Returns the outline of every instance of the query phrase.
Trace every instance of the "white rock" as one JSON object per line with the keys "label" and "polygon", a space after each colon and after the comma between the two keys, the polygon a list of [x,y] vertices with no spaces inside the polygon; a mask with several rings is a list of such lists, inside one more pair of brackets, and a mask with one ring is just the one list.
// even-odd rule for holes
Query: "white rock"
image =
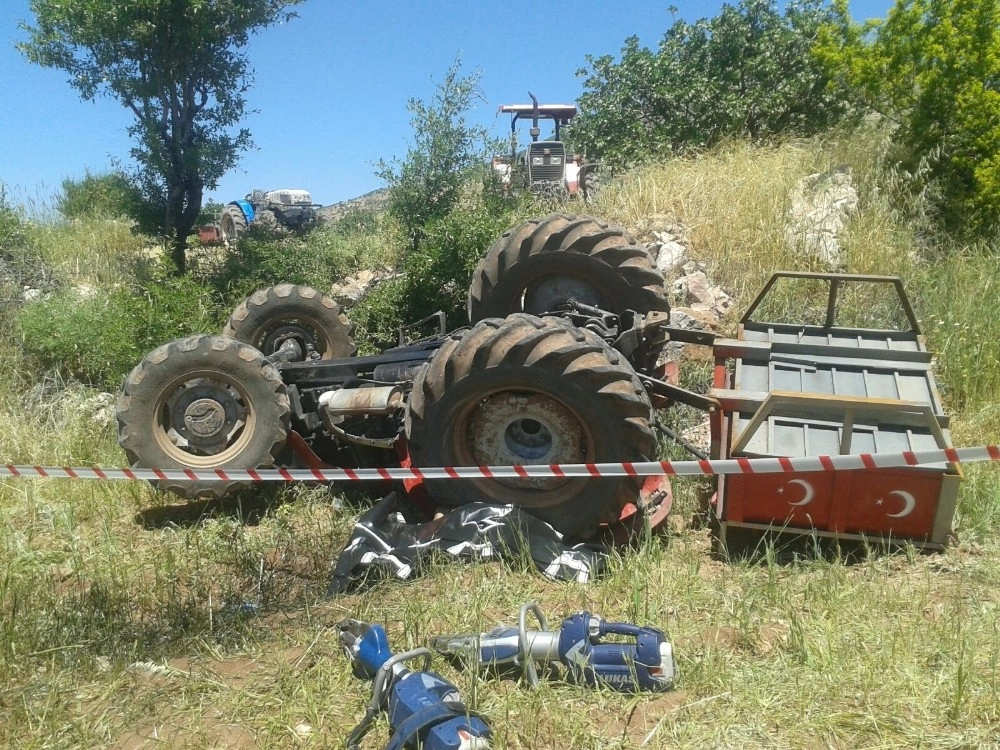
{"label": "white rock", "polygon": [[840,240],[849,217],[856,211],[858,203],[857,193],[852,184],[850,168],[840,167],[831,171],[810,175],[800,180],[792,191],[785,229],[785,240],[791,248],[816,256],[830,267],[836,268],[842,266],[842,250]]}
{"label": "white rock", "polygon": [[681,243],[671,240],[661,243],[656,254],[656,268],[665,276],[666,276],[676,271],[686,260],[686,249]]}
{"label": "white rock", "polygon": [[718,286],[711,284],[703,271],[698,271],[679,278],[674,284],[674,292],[688,305],[695,311],[708,313],[714,316],[716,321],[728,311],[732,304],[732,298]]}
{"label": "white rock", "polygon": [[387,271],[375,271],[366,269],[337,283],[331,284],[330,294],[340,305],[349,306],[355,303],[366,295],[376,285],[396,275]]}

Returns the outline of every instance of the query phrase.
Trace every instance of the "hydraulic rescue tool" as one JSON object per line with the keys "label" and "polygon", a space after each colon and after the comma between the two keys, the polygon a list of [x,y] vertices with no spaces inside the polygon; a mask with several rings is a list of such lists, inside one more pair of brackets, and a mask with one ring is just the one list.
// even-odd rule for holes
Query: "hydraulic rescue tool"
{"label": "hydraulic rescue tool", "polygon": [[[659,629],[626,623],[608,622],[596,615],[585,611],[567,617],[557,630],[548,630],[546,619],[535,602],[521,606],[518,627],[502,626],[484,634],[470,634],[434,638],[431,644],[437,651],[463,662],[498,671],[521,671],[533,688],[539,682],[536,662],[549,669],[559,662],[565,666],[567,680],[592,687],[604,685],[623,693],[667,691],[672,688],[677,672],[671,644]],[[527,630],[527,616],[530,611],[539,623],[539,630]]]}
{"label": "hydraulic rescue tool", "polygon": [[[388,645],[387,634],[382,626],[349,619],[339,623],[339,640],[357,678],[374,679],[373,692],[364,717],[347,739],[348,750],[356,750],[380,712],[387,712],[392,735],[385,750],[417,749],[430,750],[489,750],[491,731],[484,719],[463,704],[456,686],[430,670],[431,652],[425,647],[394,655]],[[418,658],[423,658],[423,669],[411,670],[404,664]]]}

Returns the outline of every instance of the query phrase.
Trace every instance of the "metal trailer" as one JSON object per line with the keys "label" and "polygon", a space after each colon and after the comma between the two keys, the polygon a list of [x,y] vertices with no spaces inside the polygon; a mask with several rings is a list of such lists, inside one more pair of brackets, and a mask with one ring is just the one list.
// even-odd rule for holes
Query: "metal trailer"
{"label": "metal trailer", "polygon": [[[787,457],[890,453],[951,447],[948,424],[932,374],[932,358],[899,278],[878,276],[782,272],[774,274],[742,318],[736,339],[718,339],[714,345],[715,370],[710,395],[722,408],[712,416],[712,457]],[[714,503],[715,552],[725,555],[752,555],[763,550],[765,540],[795,548],[843,543],[846,547],[876,544],[941,550],[949,539],[961,473],[956,464],[930,466],[769,474],[742,474],[720,477]],[[781,286],[797,284],[800,293],[783,299],[803,299],[802,286],[814,304],[782,316]],[[855,294],[853,309],[869,319],[839,321],[838,301]],[[888,313],[896,325],[868,329],[863,325]],[[792,322],[790,318],[811,316],[815,322]]]}

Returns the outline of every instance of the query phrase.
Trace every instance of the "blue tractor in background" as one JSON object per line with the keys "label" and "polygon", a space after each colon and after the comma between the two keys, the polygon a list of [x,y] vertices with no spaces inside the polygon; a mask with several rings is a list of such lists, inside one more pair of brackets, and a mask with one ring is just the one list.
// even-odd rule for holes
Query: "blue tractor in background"
{"label": "blue tractor in background", "polygon": [[254,190],[243,199],[229,202],[223,210],[219,220],[221,239],[228,244],[236,241],[246,234],[250,225],[270,230],[304,233],[318,225],[320,221],[318,210],[321,206],[312,202],[309,191],[298,189],[281,189],[269,191]]}

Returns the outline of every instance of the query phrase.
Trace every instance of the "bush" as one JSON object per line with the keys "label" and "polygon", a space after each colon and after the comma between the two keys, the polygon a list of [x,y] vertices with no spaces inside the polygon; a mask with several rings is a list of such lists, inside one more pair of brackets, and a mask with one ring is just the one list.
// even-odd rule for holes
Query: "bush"
{"label": "bush", "polygon": [[208,273],[204,280],[228,303],[237,304],[256,290],[280,283],[306,284],[321,290],[329,289],[332,282],[363,268],[377,268],[388,264],[393,259],[391,229],[380,219],[373,219],[355,227],[338,222],[315,230],[304,236],[288,235],[283,237],[252,232],[226,253],[221,265]]}
{"label": "bush", "polygon": [[409,100],[407,107],[412,114],[413,140],[405,159],[379,163],[377,173],[389,187],[389,213],[403,225],[409,237],[410,250],[416,250],[423,240],[425,228],[432,223],[443,218],[459,205],[468,185],[486,173],[488,156],[497,146],[485,127],[469,124],[467,117],[476,100],[486,101],[478,85],[482,74],[477,71],[466,77],[460,75],[460,62],[456,60],[448,70],[443,81],[436,88],[433,100],[429,103],[414,99]]}
{"label": "bush", "polygon": [[844,0],[835,3],[840,21],[824,28],[816,53],[829,72],[850,86],[860,105],[897,125],[889,161],[909,177],[910,195],[927,196],[935,209],[940,226],[959,237],[995,237],[1000,230],[1000,93],[996,84],[1000,76],[1000,0],[985,0],[973,3],[956,0],[898,0],[884,21],[860,26],[849,21]]}
{"label": "bush", "polygon": [[44,300],[25,305],[17,316],[18,330],[29,365],[37,372],[54,370],[64,378],[75,379],[100,388],[117,390],[130,370],[150,351],[166,341],[188,334],[216,330],[221,326],[222,312],[209,289],[190,278],[173,276],[161,265],[154,277],[142,282],[117,286],[107,292],[89,292],[82,288],[67,288]]}
{"label": "bush", "polygon": [[126,174],[118,171],[96,176],[88,171],[82,179],[67,178],[63,180],[61,194],[56,196],[56,207],[65,219],[103,218],[108,219],[126,218],[138,221],[141,212],[142,196]]}
{"label": "bush", "polygon": [[9,312],[19,301],[25,287],[37,288],[51,285],[50,271],[45,267],[25,225],[18,213],[8,202],[2,185],[0,185],[0,310],[4,313],[0,317],[0,325],[7,325]]}

